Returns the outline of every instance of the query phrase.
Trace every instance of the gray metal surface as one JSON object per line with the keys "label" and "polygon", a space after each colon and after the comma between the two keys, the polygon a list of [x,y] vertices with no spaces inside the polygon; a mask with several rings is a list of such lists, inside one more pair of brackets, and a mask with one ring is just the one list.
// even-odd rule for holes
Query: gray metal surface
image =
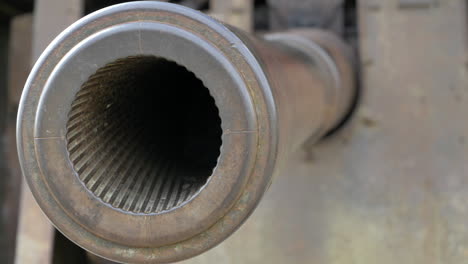
{"label": "gray metal surface", "polygon": [[262,203],[250,219],[228,240],[213,250],[183,264],[234,263],[255,264],[259,263],[382,264],[453,264],[468,263],[468,228],[466,222],[468,215],[468,125],[465,121],[468,112],[467,93],[468,83],[466,41],[466,1],[458,0],[439,1],[438,6],[419,9],[400,9],[398,0],[382,1],[380,9],[368,8],[367,1],[360,1],[360,15],[361,53],[363,72],[363,93],[358,113],[343,131],[314,148],[308,148],[295,154],[283,174],[276,178]]}
{"label": "gray metal surface", "polygon": [[432,5],[436,4],[438,2],[435,0],[400,0],[399,3],[400,7],[407,8],[414,8],[429,7]]}
{"label": "gray metal surface", "polygon": [[236,27],[243,30],[247,32],[252,32],[253,28],[253,13],[254,5],[253,0],[233,0],[229,1],[223,0],[210,0],[210,15],[230,25],[236,25]]}
{"label": "gray metal surface", "polygon": [[282,30],[290,28],[309,27],[322,28],[332,30],[337,33],[342,33],[343,25],[343,7],[345,0],[275,0],[267,0],[269,6],[270,22],[270,30]]}

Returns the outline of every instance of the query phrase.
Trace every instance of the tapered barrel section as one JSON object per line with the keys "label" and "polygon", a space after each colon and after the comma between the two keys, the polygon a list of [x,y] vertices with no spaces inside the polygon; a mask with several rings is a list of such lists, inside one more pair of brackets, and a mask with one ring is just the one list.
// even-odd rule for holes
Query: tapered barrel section
{"label": "tapered barrel section", "polygon": [[288,155],[307,140],[318,140],[340,125],[349,112],[355,95],[353,66],[346,45],[332,34],[314,30],[297,30],[254,37],[196,11],[177,5],[158,2],[133,2],[106,8],[83,18],[68,28],[52,42],[36,63],[25,86],[18,116],[18,147],[23,172],[39,205],[57,229],[78,245],[95,254],[114,261],[128,263],[168,263],[195,256],[217,245],[234,232],[252,213]]}

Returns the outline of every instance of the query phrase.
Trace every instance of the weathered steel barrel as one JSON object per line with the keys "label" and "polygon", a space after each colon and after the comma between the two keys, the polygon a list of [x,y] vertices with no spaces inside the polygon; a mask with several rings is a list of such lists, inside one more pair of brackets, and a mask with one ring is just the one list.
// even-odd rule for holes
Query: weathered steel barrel
{"label": "weathered steel barrel", "polygon": [[212,248],[230,235],[243,223],[256,207],[283,161],[307,139],[318,140],[340,124],[350,110],[354,95],[354,74],[346,46],[336,36],[318,31],[294,31],[254,37],[217,21],[199,12],[178,5],[155,2],[133,2],[106,8],[85,17],[68,28],[53,41],[34,66],[23,93],[18,119],[18,145],[23,172],[38,203],[54,225],[73,242],[97,255],[119,262],[146,263],[165,263],[189,258]]}

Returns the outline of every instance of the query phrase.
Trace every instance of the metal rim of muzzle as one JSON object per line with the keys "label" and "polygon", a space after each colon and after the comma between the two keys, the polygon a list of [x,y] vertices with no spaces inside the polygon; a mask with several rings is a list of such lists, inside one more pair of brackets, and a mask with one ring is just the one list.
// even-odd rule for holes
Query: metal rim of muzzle
{"label": "metal rim of muzzle", "polygon": [[[255,208],[270,182],[275,165],[278,132],[274,130],[276,119],[276,111],[268,82],[258,62],[238,37],[220,23],[194,10],[166,3],[148,2],[135,2],[111,7],[94,13],[76,22],[54,40],[36,63],[26,85],[20,105],[18,125],[18,147],[23,171],[32,192],[42,209],[56,227],[66,236],[80,246],[102,257],[121,262],[162,263],[177,261],[197,255],[215,246],[236,230]],[[193,196],[174,207],[159,211],[139,212],[117,208],[105,202],[88,189],[75,170],[67,146],[67,125],[72,104],[82,85],[99,69],[119,59],[142,55],[163,58],[186,68],[202,82],[214,99],[221,119],[222,144],[216,166],[206,182]],[[46,175],[57,175],[53,179]]]}

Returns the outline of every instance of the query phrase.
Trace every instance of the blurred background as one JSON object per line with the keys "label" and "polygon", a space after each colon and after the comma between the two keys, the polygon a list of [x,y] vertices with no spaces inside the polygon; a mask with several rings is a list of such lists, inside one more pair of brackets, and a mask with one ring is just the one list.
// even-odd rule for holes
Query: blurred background
{"label": "blurred background", "polygon": [[[468,112],[468,9],[466,0],[194,0],[170,1],[200,10],[246,31],[259,34],[293,28],[325,28],[340,35],[355,49],[360,78],[360,97],[354,113],[345,126],[313,148],[307,145],[293,156],[281,176],[277,177],[262,203],[245,225],[226,241],[214,249],[185,263],[224,263],[319,263],[324,264],[425,263],[468,263],[468,124],[465,120]],[[43,215],[23,182],[17,159],[15,140],[16,114],[22,90],[32,65],[51,40],[60,32],[82,16],[107,6],[128,1],[106,0],[0,0],[0,263],[108,263],[74,245],[53,228]]]}

